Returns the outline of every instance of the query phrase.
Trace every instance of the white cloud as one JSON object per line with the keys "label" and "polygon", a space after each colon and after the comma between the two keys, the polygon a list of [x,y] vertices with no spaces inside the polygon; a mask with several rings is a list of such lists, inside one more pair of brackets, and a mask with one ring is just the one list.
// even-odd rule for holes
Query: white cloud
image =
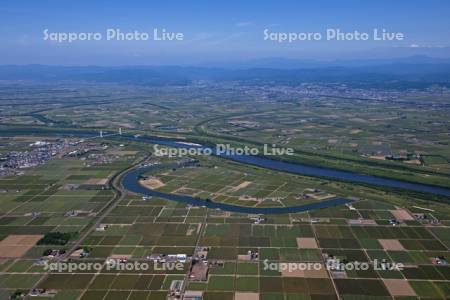
{"label": "white cloud", "polygon": [[246,34],[246,32],[236,32],[227,36],[219,38],[219,39],[213,40],[210,42],[205,43],[210,46],[213,45],[218,45],[226,43],[240,38]]}
{"label": "white cloud", "polygon": [[245,27],[253,25],[253,23],[248,21],[246,22],[239,22],[234,25],[237,27]]}

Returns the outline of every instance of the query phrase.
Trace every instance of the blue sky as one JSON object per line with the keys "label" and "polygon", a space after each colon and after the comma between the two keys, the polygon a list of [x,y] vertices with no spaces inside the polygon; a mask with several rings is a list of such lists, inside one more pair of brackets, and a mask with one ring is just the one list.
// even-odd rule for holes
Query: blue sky
{"label": "blue sky", "polygon": [[[75,65],[180,64],[204,64],[218,62],[249,60],[270,57],[314,59],[386,58],[422,54],[449,58],[450,34],[450,1],[443,0],[419,1],[393,0],[363,1],[265,1],[124,1],[119,2],[105,1],[41,1],[3,0],[0,4],[0,64],[26,64],[30,63]],[[43,30],[47,28],[51,32],[100,32],[104,34],[107,28],[118,28],[122,31],[152,32],[154,28],[184,33],[184,41],[82,41],[60,43],[43,40]],[[339,28],[344,32],[358,31],[371,33],[374,28],[403,33],[406,38],[402,41],[325,41],[278,42],[264,40],[263,30],[271,32],[325,32],[327,28]]]}

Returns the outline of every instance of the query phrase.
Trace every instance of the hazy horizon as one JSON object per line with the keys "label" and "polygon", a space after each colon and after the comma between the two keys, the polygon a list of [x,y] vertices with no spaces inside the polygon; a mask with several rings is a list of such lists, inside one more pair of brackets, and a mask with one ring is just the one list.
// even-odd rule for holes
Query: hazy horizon
{"label": "hazy horizon", "polygon": [[[450,23],[448,16],[450,3],[439,1],[384,1],[373,3],[320,1],[315,3],[302,4],[295,1],[286,1],[281,4],[272,2],[246,3],[231,1],[224,3],[201,1],[186,3],[173,1],[148,3],[143,1],[132,1],[125,4],[118,3],[78,1],[70,4],[56,1],[35,2],[23,1],[4,1],[0,5],[0,34],[0,64],[89,65],[109,66],[123,65],[208,65],[234,63],[271,58],[321,60],[374,59],[400,58],[416,55],[424,55],[437,58],[450,58],[450,38],[447,33]],[[107,41],[107,30],[118,30],[122,33],[149,33],[149,40],[120,40],[119,34]],[[101,39],[66,41],[55,41],[52,35],[61,34],[101,34]],[[322,34],[320,39],[285,41],[273,40],[274,35],[293,34]],[[327,30],[334,30],[343,34],[352,34],[353,40],[327,39]],[[154,29],[158,32],[157,37],[163,39],[164,31],[169,35],[182,34],[183,38],[179,40],[154,40]],[[390,35],[401,34],[403,39],[379,39],[383,31]],[[367,39],[357,40],[355,32],[369,34]],[[374,30],[378,30],[378,37],[375,36]]]}

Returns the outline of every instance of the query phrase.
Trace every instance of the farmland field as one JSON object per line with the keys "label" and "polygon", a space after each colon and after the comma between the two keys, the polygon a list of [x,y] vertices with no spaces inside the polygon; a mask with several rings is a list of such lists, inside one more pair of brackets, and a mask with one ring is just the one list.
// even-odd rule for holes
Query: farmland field
{"label": "farmland field", "polygon": [[[137,87],[130,93],[125,86],[80,86],[77,93],[101,101],[68,105],[60,101],[50,104],[21,105],[25,115],[39,109],[39,122],[27,127],[34,117],[21,118],[13,116],[14,101],[1,108],[1,154],[33,153],[47,144],[60,146],[50,158],[34,166],[17,169],[14,174],[0,177],[0,271],[0,299],[15,294],[45,291],[44,299],[166,299],[175,293],[199,295],[205,299],[250,299],[355,300],[416,299],[435,300],[448,298],[450,274],[450,212],[448,197],[349,181],[297,174],[255,166],[213,155],[156,156],[155,143],[142,139],[121,137],[122,131],[132,136],[150,136],[190,144],[228,143],[234,146],[260,146],[265,143],[294,148],[295,155],[275,158],[282,160],[449,188],[448,135],[442,128],[448,110],[428,107],[428,114],[420,114],[419,107],[406,110],[403,101],[364,103],[360,100],[324,98],[292,102],[287,94],[279,93],[276,100],[259,99],[257,88],[249,88],[245,97],[241,92],[242,87],[228,85],[199,89],[194,86],[164,89]],[[204,205],[195,205],[132,193],[123,187],[122,178],[130,170],[144,165],[157,167],[141,175],[139,182],[145,188],[168,194],[191,196],[204,201]],[[271,214],[250,214],[210,208],[209,203],[220,203],[249,208],[279,208],[318,203],[336,198],[350,199],[349,204],[297,213]],[[436,105],[447,103],[448,95],[437,97],[430,93],[425,96]],[[225,90],[233,101],[218,101]],[[410,102],[416,99],[411,91],[402,96]],[[379,158],[390,155],[403,157],[397,160]],[[125,95],[134,99],[129,102],[119,101]],[[101,96],[108,88],[115,96]],[[30,86],[13,88],[25,93]],[[422,126],[414,131],[419,115]],[[366,269],[351,267],[358,264],[366,265]],[[50,98],[53,92],[49,90],[44,92]],[[49,269],[52,263],[61,268]]]}

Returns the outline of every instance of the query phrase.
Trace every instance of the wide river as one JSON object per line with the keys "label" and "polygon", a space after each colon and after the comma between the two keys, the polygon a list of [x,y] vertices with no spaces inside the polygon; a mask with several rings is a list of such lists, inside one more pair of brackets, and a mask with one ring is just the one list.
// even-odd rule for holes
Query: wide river
{"label": "wide river", "polygon": [[[417,192],[433,194],[448,197],[450,197],[450,188],[441,187],[427,184],[423,184],[362,174],[354,172],[339,170],[331,168],[327,168],[311,166],[276,160],[260,156],[219,154],[220,157],[236,161],[242,163],[280,171],[284,171],[296,174],[351,182],[391,188]],[[115,135],[114,137],[120,139],[138,141],[153,144],[157,144],[181,148],[186,148],[199,147],[185,144],[188,141],[179,141],[149,136],[141,136],[137,137],[125,134],[123,135]],[[74,130],[59,130],[52,133],[47,131],[32,130],[8,130],[5,134],[12,135],[28,135],[35,134],[56,135],[86,137],[92,138],[98,136],[98,132],[82,132]]]}
{"label": "wide river", "polygon": [[[288,172],[301,175],[312,176],[347,181],[351,182],[385,187],[412,191],[450,197],[450,188],[446,188],[432,185],[417,183],[362,174],[354,172],[339,170],[331,168],[327,168],[311,166],[271,159],[263,156],[240,155],[225,154],[221,153],[217,156],[224,158],[247,164],[275,170]],[[145,142],[164,145],[181,148],[191,148],[195,146],[185,144],[186,141],[180,142],[170,140],[160,139],[153,137],[144,136],[136,138],[132,137],[132,139]],[[126,138],[130,139],[131,137],[122,136],[122,138]],[[217,153],[213,148],[212,153]],[[207,149],[201,146],[197,148]]]}

